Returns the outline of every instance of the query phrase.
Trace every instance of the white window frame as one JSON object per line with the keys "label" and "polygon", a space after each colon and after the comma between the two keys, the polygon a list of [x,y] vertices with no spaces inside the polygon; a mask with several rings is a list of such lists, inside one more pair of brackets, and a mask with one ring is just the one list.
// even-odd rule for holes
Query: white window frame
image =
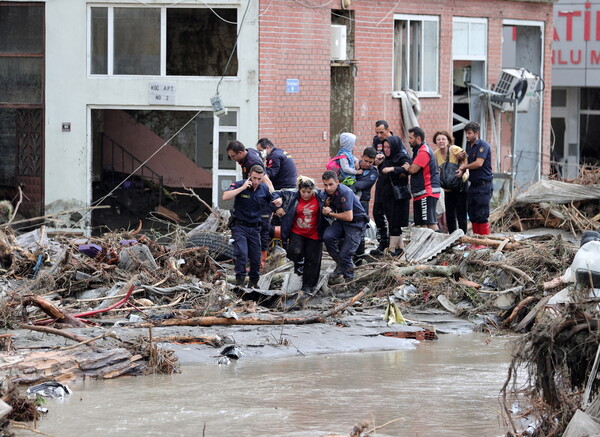
{"label": "white window frame", "polygon": [[[406,40],[408,48],[411,46],[410,35],[410,22],[436,22],[436,35],[437,49],[436,58],[437,64],[434,68],[426,65],[428,61],[421,52],[421,64],[419,68],[421,76],[427,67],[435,72],[435,90],[414,90],[419,97],[440,97],[439,86],[440,44],[440,17],[437,15],[418,15],[394,14],[394,30],[396,21],[408,21]],[[402,85],[402,90],[410,81],[410,63],[411,57],[410,54],[403,60],[406,64],[407,77]],[[392,86],[395,89],[395,80],[399,62],[394,54]],[[401,90],[393,89],[393,97],[398,97]],[[424,31],[424,26],[421,26],[422,36]],[[394,51],[397,50],[394,43]]]}
{"label": "white window frame", "polygon": [[[87,67],[88,77],[116,77],[120,78],[129,77],[137,78],[144,77],[169,78],[175,78],[206,77],[213,78],[218,76],[169,76],[166,74],[167,64],[166,50],[167,42],[167,9],[178,7],[188,9],[204,7],[193,5],[165,6],[152,6],[152,8],[159,8],[161,12],[160,35],[160,75],[140,75],[114,74],[114,8],[134,8],[141,9],[145,7],[144,4],[137,5],[117,4],[88,4],[87,9]],[[92,25],[91,21],[92,17],[92,8],[107,8],[107,45],[107,74],[92,73]],[[218,8],[238,9],[236,7],[230,7],[223,5]],[[238,76],[225,76],[225,78],[235,78]],[[237,25],[237,33],[239,31],[240,22]]]}
{"label": "white window frame", "polygon": [[[502,20],[502,26],[526,26],[539,27],[541,39],[541,48],[540,73],[541,77],[544,77],[545,57],[545,22],[538,20],[529,20],[507,19]],[[544,120],[543,113],[544,104],[540,104],[539,107],[540,114],[539,121],[539,131],[540,133],[538,141],[537,156],[542,156],[543,147],[542,142],[543,124]],[[539,159],[536,172],[539,178],[542,174],[542,159]],[[577,132],[577,138],[579,138],[579,132]]]}
{"label": "white window frame", "polygon": [[[487,18],[458,17],[453,17],[453,35],[454,33],[454,23],[467,23],[469,26],[469,32],[468,43],[471,44],[471,39],[470,30],[471,24],[485,24],[486,28],[485,49],[485,53],[483,56],[467,55],[457,55],[453,53],[453,60],[461,60],[482,61],[487,62],[489,46],[488,47],[489,35],[489,24]],[[453,44],[454,42],[454,34],[453,36]],[[454,46],[452,43],[452,49]]]}
{"label": "white window frame", "polygon": [[213,206],[219,206],[221,201],[219,194],[219,176],[230,176],[234,178],[234,180],[240,180],[242,176],[241,167],[237,164],[235,164],[235,169],[220,169],[218,156],[219,154],[219,149],[220,133],[228,132],[232,132],[236,133],[236,138],[239,139],[240,112],[238,108],[232,108],[228,109],[228,113],[235,112],[236,114],[236,126],[222,126],[220,123],[220,118],[216,115],[214,116],[213,139],[213,149],[212,194],[212,202]]}

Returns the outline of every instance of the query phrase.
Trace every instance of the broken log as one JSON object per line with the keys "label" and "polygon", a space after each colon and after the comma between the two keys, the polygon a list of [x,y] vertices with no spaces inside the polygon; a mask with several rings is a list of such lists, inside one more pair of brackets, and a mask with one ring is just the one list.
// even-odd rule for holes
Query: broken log
{"label": "broken log", "polygon": [[39,308],[52,319],[52,321],[63,323],[75,327],[84,327],[85,325],[82,321],[70,315],[64,313],[60,309],[50,302],[44,299],[39,296],[27,296],[23,301],[23,306],[29,305],[33,305]]}
{"label": "broken log", "polygon": [[327,319],[337,314],[355,303],[364,296],[366,291],[364,290],[359,293],[347,301],[324,313],[305,317],[280,317],[267,319],[254,317],[246,317],[237,319],[224,317],[208,316],[192,317],[188,319],[170,319],[157,321],[153,321],[152,324],[146,323],[133,325],[133,327],[144,327],[155,326],[159,327],[172,326],[213,326],[236,325],[298,325],[320,323],[326,323]]}
{"label": "broken log", "polygon": [[515,329],[515,332],[519,332],[525,329],[535,318],[544,305],[546,305],[552,296],[552,294],[541,299],[535,306],[519,323]]}
{"label": "broken log", "polygon": [[55,335],[61,336],[79,343],[87,344],[92,347],[94,343],[90,343],[91,339],[74,334],[69,332],[54,328],[43,326],[36,326],[22,323],[18,325],[22,329],[27,329],[39,332]]}
{"label": "broken log", "polygon": [[483,286],[480,284],[462,277],[461,276],[458,280],[458,282],[460,285],[464,285],[475,289],[479,289]]}
{"label": "broken log", "polygon": [[152,342],[161,343],[168,342],[166,343],[185,344],[208,344],[215,347],[219,347],[223,345],[223,341],[220,337],[194,336],[172,335],[173,336],[157,337],[152,338]]}
{"label": "broken log", "polygon": [[480,245],[484,245],[496,248],[500,247],[502,244],[503,249],[510,250],[517,249],[523,246],[518,243],[506,243],[503,241],[494,240],[489,238],[478,238],[467,236],[463,236],[458,240],[462,243],[467,244]]}
{"label": "broken log", "polygon": [[543,289],[546,290],[551,290],[559,287],[563,285],[564,284],[562,275],[553,279],[549,281],[543,283]]}
{"label": "broken log", "polygon": [[515,320],[518,316],[518,315],[522,310],[525,307],[535,300],[535,296],[529,296],[519,302],[515,307],[508,318],[504,320],[504,325],[508,327],[512,325]]}
{"label": "broken log", "polygon": [[521,270],[513,266],[511,266],[505,263],[500,262],[479,260],[473,259],[469,259],[468,262],[471,263],[484,266],[497,267],[510,272],[526,280],[527,282],[534,283],[534,280],[527,274]]}
{"label": "broken log", "polygon": [[409,276],[418,273],[422,273],[430,275],[451,277],[459,273],[459,266],[453,265],[446,266],[424,265],[417,265],[413,266],[399,267],[394,267],[391,269],[391,273],[397,276]]}

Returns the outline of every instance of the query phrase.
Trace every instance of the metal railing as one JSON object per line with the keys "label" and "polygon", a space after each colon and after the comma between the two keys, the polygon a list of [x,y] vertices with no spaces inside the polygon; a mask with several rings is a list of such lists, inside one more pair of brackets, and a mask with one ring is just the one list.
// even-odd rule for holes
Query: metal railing
{"label": "metal railing", "polygon": [[[158,205],[161,206],[163,195],[163,177],[140,160],[113,139],[102,132],[102,143],[104,148],[110,147],[110,170],[113,175],[113,183],[117,183],[114,178],[115,173],[119,172],[124,174],[137,176],[144,180],[152,183],[158,185]],[[115,165],[120,164],[120,169]]]}

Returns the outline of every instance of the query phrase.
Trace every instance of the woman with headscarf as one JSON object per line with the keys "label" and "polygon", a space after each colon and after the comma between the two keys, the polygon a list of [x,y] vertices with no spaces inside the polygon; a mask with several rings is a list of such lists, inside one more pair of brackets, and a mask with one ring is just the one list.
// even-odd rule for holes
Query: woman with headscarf
{"label": "woman with headscarf", "polygon": [[[401,139],[396,136],[389,136],[383,143],[383,149],[385,157],[381,167],[381,193],[376,193],[383,199],[384,211],[389,227],[389,255],[396,257],[401,255],[404,251],[404,244],[402,238],[402,227],[408,226],[409,212],[411,196],[408,186],[408,179],[401,169],[405,163],[411,164],[411,160]],[[403,198],[398,198],[397,193],[403,193]]]}

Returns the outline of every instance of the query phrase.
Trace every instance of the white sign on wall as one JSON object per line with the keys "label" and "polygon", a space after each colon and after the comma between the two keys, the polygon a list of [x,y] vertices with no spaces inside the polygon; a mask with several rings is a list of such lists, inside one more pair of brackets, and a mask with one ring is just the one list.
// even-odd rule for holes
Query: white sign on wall
{"label": "white sign on wall", "polygon": [[553,76],[552,81],[553,86],[600,86],[600,0],[560,0],[554,7],[554,27],[552,51]]}
{"label": "white sign on wall", "polygon": [[174,82],[151,82],[149,85],[149,105],[176,105],[176,86]]}

